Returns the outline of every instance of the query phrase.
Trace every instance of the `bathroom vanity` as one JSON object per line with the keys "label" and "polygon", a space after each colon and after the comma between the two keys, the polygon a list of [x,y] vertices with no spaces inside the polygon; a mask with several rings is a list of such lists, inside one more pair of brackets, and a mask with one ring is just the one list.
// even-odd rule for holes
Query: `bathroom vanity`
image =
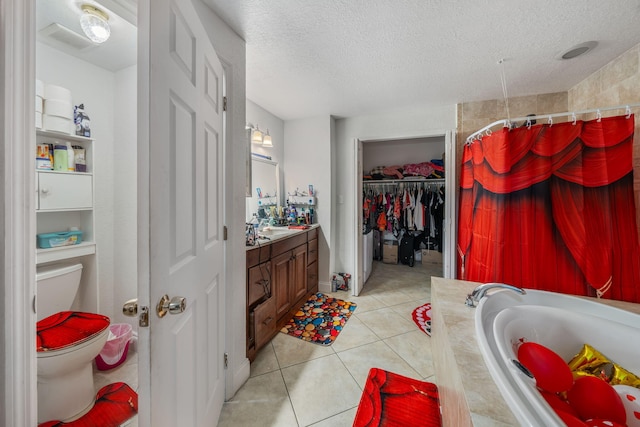
{"label": "bathroom vanity", "polygon": [[247,280],[247,305],[246,309],[247,323],[247,356],[252,362],[258,350],[268,343],[291,318],[313,292],[318,291],[318,235],[319,225],[315,224],[304,230],[275,227],[264,232],[270,240],[258,239],[256,246],[248,246],[246,250]]}
{"label": "bathroom vanity", "polygon": [[[478,283],[432,277],[432,331],[434,364],[436,371],[436,380],[439,390],[444,425],[467,426],[490,426],[495,427],[520,425],[494,382],[481,353],[476,336],[475,319],[475,308],[465,306],[465,298],[479,285]],[[640,314],[640,304],[636,304],[602,299],[594,300],[600,303]]]}

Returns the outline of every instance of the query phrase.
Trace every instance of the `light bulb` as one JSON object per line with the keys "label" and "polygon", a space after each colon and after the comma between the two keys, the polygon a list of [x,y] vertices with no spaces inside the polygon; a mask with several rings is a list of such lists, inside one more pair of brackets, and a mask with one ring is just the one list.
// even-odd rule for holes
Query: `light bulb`
{"label": "light bulb", "polygon": [[95,43],[104,43],[110,36],[110,27],[108,23],[108,15],[104,12],[90,5],[85,5],[82,6],[83,13],[80,18],[81,27],[86,36]]}

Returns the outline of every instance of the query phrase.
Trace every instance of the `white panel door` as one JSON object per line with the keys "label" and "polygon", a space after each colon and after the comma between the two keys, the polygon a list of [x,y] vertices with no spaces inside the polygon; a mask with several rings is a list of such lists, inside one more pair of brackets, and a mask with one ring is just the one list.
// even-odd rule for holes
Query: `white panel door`
{"label": "white panel door", "polygon": [[[224,346],[225,296],[223,221],[223,68],[194,9],[190,0],[152,0],[150,9],[149,74],[149,275],[151,372],[150,385],[151,426],[215,426],[224,400]],[[184,312],[158,317],[155,306],[166,293],[170,298],[183,297],[186,303]]]}

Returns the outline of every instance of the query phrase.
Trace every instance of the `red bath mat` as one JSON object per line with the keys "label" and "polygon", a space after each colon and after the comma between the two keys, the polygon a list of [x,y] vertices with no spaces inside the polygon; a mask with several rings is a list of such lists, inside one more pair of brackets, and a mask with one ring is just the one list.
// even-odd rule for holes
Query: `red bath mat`
{"label": "red bath mat", "polygon": [[431,336],[431,303],[427,303],[423,305],[416,308],[412,313],[412,317],[417,326],[428,335]]}
{"label": "red bath mat", "polygon": [[440,410],[438,390],[435,384],[414,379],[376,368],[371,368],[365,384],[354,422],[352,427],[438,427],[442,425]]}
{"label": "red bath mat", "polygon": [[328,296],[322,293],[318,293],[309,297],[309,299],[286,325],[281,330],[281,332],[312,343],[328,346],[333,343],[356,308],[358,304]]}
{"label": "red bath mat", "polygon": [[97,393],[95,405],[90,411],[77,420],[66,423],[59,421],[49,421],[39,424],[39,427],[117,427],[135,415],[138,409],[138,395],[126,384],[121,382],[117,382],[104,387]]}

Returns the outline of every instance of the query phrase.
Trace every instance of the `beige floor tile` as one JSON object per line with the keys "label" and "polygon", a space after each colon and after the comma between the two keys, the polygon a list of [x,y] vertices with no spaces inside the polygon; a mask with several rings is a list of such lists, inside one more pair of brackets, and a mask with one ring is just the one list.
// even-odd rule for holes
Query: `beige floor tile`
{"label": "beige floor tile", "polygon": [[411,296],[401,290],[394,290],[392,291],[379,292],[372,295],[375,298],[380,300],[387,307],[396,305],[408,302],[412,300]]}
{"label": "beige floor tile", "polygon": [[412,378],[419,379],[423,377],[415,370],[402,358],[390,348],[387,344],[382,341],[377,342],[342,352],[337,354],[357,382],[360,387],[364,387],[368,374],[370,369],[374,367],[382,369]]}
{"label": "beige floor tile", "polygon": [[327,356],[335,353],[331,346],[325,346],[304,341],[300,339],[282,333],[278,333],[271,342],[273,346],[278,363],[281,369],[293,365],[309,361],[321,357]]}
{"label": "beige floor tile", "polygon": [[317,423],[311,425],[311,427],[343,427],[352,426],[357,412],[357,407],[351,409],[346,411],[330,417]]}
{"label": "beige floor tile", "polygon": [[425,300],[413,300],[403,304],[396,305],[391,307],[392,310],[407,320],[413,323],[413,319],[412,314],[414,309],[429,301]]}
{"label": "beige floor tile", "polygon": [[272,343],[270,342],[258,352],[254,361],[250,367],[251,372],[250,375],[252,377],[260,375],[280,369]]}
{"label": "beige floor tile", "polygon": [[219,427],[259,426],[280,427],[294,427],[298,426],[280,370],[248,379],[232,399],[224,404],[218,423]]}
{"label": "beige floor tile", "polygon": [[333,414],[339,413],[357,406],[360,399],[361,389],[336,354],[331,355],[282,369],[282,373],[298,422],[300,426],[307,426],[322,420]]}
{"label": "beige floor tile", "polygon": [[130,386],[136,392],[138,388],[138,357],[137,352],[132,352],[130,351],[127,356],[126,360],[119,366],[111,370],[101,371],[97,370],[95,363],[93,365],[94,375],[94,388],[96,392],[106,385],[118,382],[123,382]]}
{"label": "beige floor tile", "polygon": [[345,325],[345,327],[331,346],[335,352],[339,352],[363,345],[378,341],[380,338],[375,334],[354,315],[352,315]]}
{"label": "beige floor tile", "polygon": [[387,307],[387,308],[380,309],[355,315],[380,338],[383,339],[396,335],[411,331],[416,327],[415,324],[397,313],[392,309]]}
{"label": "beige floor tile", "polygon": [[431,338],[419,329],[405,334],[395,336],[384,340],[384,342],[410,365],[415,370],[419,373],[422,379],[430,377],[434,375],[435,371],[433,364],[431,342]]}
{"label": "beige floor tile", "polygon": [[356,303],[357,307],[354,313],[361,313],[378,309],[387,306],[381,300],[370,294],[364,293],[356,297],[352,295],[349,299],[349,301]]}

